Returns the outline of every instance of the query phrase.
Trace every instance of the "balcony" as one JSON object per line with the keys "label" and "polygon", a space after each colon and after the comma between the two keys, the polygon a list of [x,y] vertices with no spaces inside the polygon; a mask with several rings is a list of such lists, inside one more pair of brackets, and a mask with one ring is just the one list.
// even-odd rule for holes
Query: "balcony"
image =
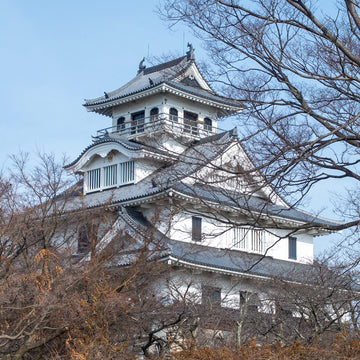
{"label": "balcony", "polygon": [[161,114],[151,115],[150,117],[133,120],[124,121],[116,126],[105,128],[97,131],[95,138],[100,138],[107,135],[119,136],[128,139],[138,138],[146,135],[159,133],[160,132],[167,132],[175,135],[198,139],[216,134],[219,129],[212,125],[206,124],[202,121],[198,120],[196,121],[185,118],[182,118],[178,116],[163,113]]}

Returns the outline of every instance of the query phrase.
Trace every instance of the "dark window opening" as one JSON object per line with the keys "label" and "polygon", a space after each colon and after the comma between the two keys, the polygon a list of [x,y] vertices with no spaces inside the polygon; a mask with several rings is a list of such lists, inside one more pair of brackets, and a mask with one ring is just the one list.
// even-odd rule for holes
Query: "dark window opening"
{"label": "dark window opening", "polygon": [[197,121],[198,117],[198,114],[190,112],[185,110],[184,113],[184,132],[186,133],[190,133],[194,135],[198,135],[198,125]]}
{"label": "dark window opening", "polygon": [[159,110],[156,106],[154,109],[153,107],[150,111],[150,121],[153,121],[158,120],[159,116]]}
{"label": "dark window opening", "polygon": [[175,108],[170,108],[169,115],[170,113],[170,121],[177,122],[178,122],[178,110]]}
{"label": "dark window opening", "polygon": [[289,246],[289,259],[296,260],[297,258],[297,238],[292,236],[289,236],[288,240]]}
{"label": "dark window opening", "polygon": [[145,131],[144,130],[145,112],[146,111],[141,111],[131,114],[132,123],[131,124],[131,134],[134,134]]}
{"label": "dark window opening", "polygon": [[206,306],[212,306],[212,307],[216,306],[220,307],[221,305],[221,288],[214,287],[210,286],[202,286],[202,304]]}
{"label": "dark window opening", "polygon": [[125,129],[125,117],[119,117],[117,121],[117,131],[121,131]]}
{"label": "dark window opening", "polygon": [[78,236],[78,248],[77,250],[78,254],[85,254],[89,252],[91,248],[95,246],[97,239],[97,234],[98,226],[94,224],[88,224],[90,225],[85,225],[80,228]]}
{"label": "dark window opening", "polygon": [[205,118],[204,121],[204,130],[207,131],[212,132],[212,120],[209,118]]}
{"label": "dark window opening", "polygon": [[202,219],[199,217],[193,216],[192,219],[192,240],[195,241],[201,241],[202,237],[202,232],[201,225]]}
{"label": "dark window opening", "polygon": [[256,293],[254,293],[247,291],[240,291],[240,306],[242,307],[246,307],[248,310],[253,311],[257,311],[260,303],[258,296]]}

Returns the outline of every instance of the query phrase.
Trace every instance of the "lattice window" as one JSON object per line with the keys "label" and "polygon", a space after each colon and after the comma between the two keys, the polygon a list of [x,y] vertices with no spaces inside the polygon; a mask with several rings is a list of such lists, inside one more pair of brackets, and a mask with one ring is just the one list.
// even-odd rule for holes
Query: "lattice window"
{"label": "lattice window", "polygon": [[265,234],[266,234],[265,230],[259,229],[255,229],[238,227],[234,229],[234,233],[233,246],[234,248],[263,253],[265,249]]}
{"label": "lattice window", "polygon": [[234,240],[233,245],[235,248],[242,249],[246,249],[246,239],[249,229],[245,228],[243,228],[237,227],[239,228],[234,228]]}
{"label": "lattice window", "polygon": [[134,175],[134,163],[133,161],[130,161],[126,162],[119,164],[120,172],[120,183],[123,184],[129,183],[134,181],[135,176]]}
{"label": "lattice window", "polygon": [[87,186],[88,190],[92,190],[99,189],[101,184],[101,169],[99,168],[97,169],[91,170],[87,172]]}
{"label": "lattice window", "polygon": [[117,165],[112,165],[110,166],[104,167],[104,185],[105,187],[117,185]]}

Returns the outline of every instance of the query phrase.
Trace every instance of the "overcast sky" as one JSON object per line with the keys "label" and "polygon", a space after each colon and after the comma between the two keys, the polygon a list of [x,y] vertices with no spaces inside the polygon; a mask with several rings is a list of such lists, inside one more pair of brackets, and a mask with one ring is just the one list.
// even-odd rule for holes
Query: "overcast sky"
{"label": "overcast sky", "polygon": [[[8,155],[23,151],[34,153],[38,151],[53,152],[59,155],[66,154],[70,160],[75,159],[84,148],[91,143],[91,135],[95,135],[96,130],[110,126],[111,122],[110,118],[87,112],[82,105],[85,98],[90,99],[103,95],[104,91],[111,91],[117,89],[136,75],[140,60],[144,57],[181,56],[186,50],[186,43],[191,42],[195,48],[196,60],[209,61],[200,44],[186,28],[178,26],[170,31],[167,24],[160,20],[156,10],[159,0],[109,0],[105,2],[90,0],[62,1],[38,0],[0,0],[0,44],[1,48],[0,65],[0,130],[1,134],[0,147],[0,170],[5,170],[9,164]],[[314,211],[325,209],[322,215],[334,218],[326,202],[328,189],[318,188],[306,210]],[[321,236],[316,242],[317,251],[326,247],[328,240]]]}

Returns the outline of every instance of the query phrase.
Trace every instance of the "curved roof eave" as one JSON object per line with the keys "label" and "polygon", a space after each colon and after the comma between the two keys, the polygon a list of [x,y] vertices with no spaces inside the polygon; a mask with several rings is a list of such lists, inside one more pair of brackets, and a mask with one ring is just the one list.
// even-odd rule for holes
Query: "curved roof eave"
{"label": "curved roof eave", "polygon": [[[146,146],[121,139],[116,139],[108,137],[104,137],[96,141],[92,144],[85,148],[81,154],[72,162],[64,166],[65,169],[70,172],[72,171],[76,172],[95,155],[97,154],[103,157],[107,155],[111,150],[117,150],[122,153],[130,157],[150,157],[155,158],[161,160],[168,160],[170,156],[169,155],[158,150],[154,150]],[[99,152],[93,150],[97,147],[106,147],[103,151]],[[112,142],[115,146],[109,146]]]}
{"label": "curved roof eave", "polygon": [[163,81],[163,82],[149,86],[132,93],[113,98],[101,100],[94,103],[87,103],[83,104],[87,109],[87,111],[93,111],[107,116],[111,116],[110,108],[135,100],[163,92],[169,92],[196,102],[203,103],[232,113],[239,112],[243,109],[243,105],[240,101],[234,100],[229,100],[218,95],[210,94],[204,94],[196,93],[198,89],[191,90],[171,81]]}

